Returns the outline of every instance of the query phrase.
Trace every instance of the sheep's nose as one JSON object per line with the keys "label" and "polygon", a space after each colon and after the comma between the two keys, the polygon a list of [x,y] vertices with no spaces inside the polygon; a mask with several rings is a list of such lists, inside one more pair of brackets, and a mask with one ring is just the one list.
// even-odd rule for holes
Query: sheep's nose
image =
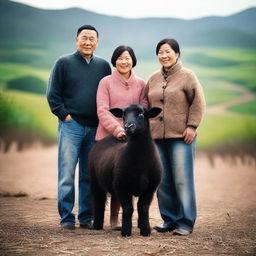
{"label": "sheep's nose", "polygon": [[136,125],[133,123],[126,123],[125,126],[125,131],[129,136],[129,134],[133,134],[136,129]]}

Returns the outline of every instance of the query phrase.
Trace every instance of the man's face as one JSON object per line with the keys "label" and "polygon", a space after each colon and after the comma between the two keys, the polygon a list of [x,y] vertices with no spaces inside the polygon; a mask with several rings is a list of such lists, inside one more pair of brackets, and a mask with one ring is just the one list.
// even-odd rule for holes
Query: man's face
{"label": "man's face", "polygon": [[90,59],[97,46],[98,42],[97,33],[95,32],[97,31],[84,29],[80,33],[76,38],[76,43],[78,51],[82,54],[84,58]]}

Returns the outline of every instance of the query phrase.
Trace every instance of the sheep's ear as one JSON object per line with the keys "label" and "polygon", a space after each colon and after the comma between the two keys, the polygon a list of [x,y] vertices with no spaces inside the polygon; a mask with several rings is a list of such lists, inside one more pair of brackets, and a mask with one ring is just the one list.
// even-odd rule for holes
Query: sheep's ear
{"label": "sheep's ear", "polygon": [[147,114],[145,114],[147,118],[153,118],[157,116],[162,110],[163,109],[156,107],[154,107],[150,109],[145,113]]}
{"label": "sheep's ear", "polygon": [[123,114],[123,110],[119,108],[113,108],[109,110],[115,117],[122,118]]}

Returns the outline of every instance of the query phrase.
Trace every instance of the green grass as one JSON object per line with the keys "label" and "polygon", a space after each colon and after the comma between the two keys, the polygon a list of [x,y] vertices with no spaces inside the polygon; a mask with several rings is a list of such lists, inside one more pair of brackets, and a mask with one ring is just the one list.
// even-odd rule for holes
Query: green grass
{"label": "green grass", "polygon": [[243,95],[241,94],[243,93],[233,90],[229,87],[233,86],[220,80],[214,80],[208,81],[204,79],[201,79],[201,84],[202,84],[206,100],[207,106],[210,106],[222,103],[236,99]]}
{"label": "green grass", "polygon": [[255,115],[256,117],[256,100],[255,100],[241,104],[230,107],[229,110],[242,114],[244,114]]}
{"label": "green grass", "polygon": [[[53,140],[56,138],[57,124],[57,118],[51,113],[45,96],[42,96],[29,93],[25,93],[16,91],[5,91],[4,95],[11,101],[13,106],[12,111],[19,113],[16,114],[17,120],[24,117],[26,118],[22,122],[22,127],[44,135],[48,138]],[[16,122],[15,125],[19,125]]]}
{"label": "green grass", "polygon": [[7,128],[15,126],[15,127],[20,128],[25,128],[27,124],[35,122],[34,121],[32,116],[30,113],[26,113],[22,111],[18,105],[17,105],[12,97],[10,97],[5,93],[0,92],[0,128]]}
{"label": "green grass", "polygon": [[244,115],[238,116],[227,116],[211,115],[207,114],[204,119],[198,130],[198,147],[202,149],[204,148],[208,148],[236,141],[240,142],[247,141],[252,139],[256,139],[256,116],[248,116]]}

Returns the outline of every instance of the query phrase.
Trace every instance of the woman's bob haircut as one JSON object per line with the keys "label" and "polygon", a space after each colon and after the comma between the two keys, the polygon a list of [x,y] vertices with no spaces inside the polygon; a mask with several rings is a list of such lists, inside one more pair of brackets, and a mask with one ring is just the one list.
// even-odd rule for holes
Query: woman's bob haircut
{"label": "woman's bob haircut", "polygon": [[122,45],[121,45],[117,47],[114,51],[111,58],[111,62],[114,68],[115,66],[116,68],[116,62],[117,60],[123,52],[128,51],[132,59],[132,63],[133,63],[132,67],[135,67],[137,62],[137,60],[134,52],[132,48],[128,46]]}

